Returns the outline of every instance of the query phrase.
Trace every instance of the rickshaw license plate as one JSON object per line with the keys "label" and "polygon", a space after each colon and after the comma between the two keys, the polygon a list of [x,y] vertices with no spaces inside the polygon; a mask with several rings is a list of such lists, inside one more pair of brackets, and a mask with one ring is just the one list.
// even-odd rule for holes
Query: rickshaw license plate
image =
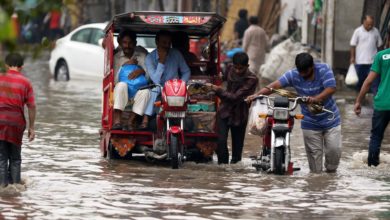
{"label": "rickshaw license plate", "polygon": [[165,117],[168,118],[184,118],[186,114],[186,112],[184,111],[166,111],[165,113]]}

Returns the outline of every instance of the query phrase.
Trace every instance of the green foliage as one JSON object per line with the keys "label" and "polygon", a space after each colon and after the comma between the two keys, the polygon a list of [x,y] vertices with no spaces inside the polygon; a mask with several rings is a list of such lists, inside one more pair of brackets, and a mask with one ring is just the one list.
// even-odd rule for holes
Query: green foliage
{"label": "green foliage", "polygon": [[35,18],[44,16],[53,9],[60,9],[63,5],[63,1],[61,0],[0,0],[0,71],[4,71],[4,57],[6,52],[19,51],[24,54],[28,54],[35,58],[39,57],[42,51],[46,50],[50,48],[50,43],[46,38],[42,39],[42,43],[35,45],[24,45],[18,43],[17,34],[19,30],[17,30],[17,26],[14,25],[11,16],[15,13],[17,14],[17,18],[19,25],[23,25]]}
{"label": "green foliage", "polygon": [[0,42],[14,38],[14,36],[12,36],[12,32],[11,23],[9,16],[6,13],[1,7],[0,9]]}

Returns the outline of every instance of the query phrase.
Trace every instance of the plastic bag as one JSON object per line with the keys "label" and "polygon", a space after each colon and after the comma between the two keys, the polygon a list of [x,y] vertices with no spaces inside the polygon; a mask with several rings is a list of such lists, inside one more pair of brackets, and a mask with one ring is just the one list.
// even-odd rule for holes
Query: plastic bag
{"label": "plastic bag", "polygon": [[358,81],[358,76],[356,72],[356,70],[354,64],[350,64],[347,74],[346,73],[345,84],[348,86],[353,86],[357,85]]}
{"label": "plastic bag", "polygon": [[130,75],[133,71],[141,68],[140,66],[132,64],[125,64],[127,65],[123,65],[119,71],[119,82],[123,82],[127,83],[128,87],[128,97],[129,99],[134,97],[139,88],[148,84],[148,82],[144,74],[139,75],[137,78],[133,79],[128,79],[129,73]]}
{"label": "plastic bag", "polygon": [[248,119],[247,130],[250,134],[262,136],[264,133],[266,129],[266,122],[265,118],[261,118],[259,117],[259,113],[267,113],[268,111],[268,107],[265,101],[266,100],[264,100],[257,99],[253,101],[251,106],[249,110],[249,117]]}

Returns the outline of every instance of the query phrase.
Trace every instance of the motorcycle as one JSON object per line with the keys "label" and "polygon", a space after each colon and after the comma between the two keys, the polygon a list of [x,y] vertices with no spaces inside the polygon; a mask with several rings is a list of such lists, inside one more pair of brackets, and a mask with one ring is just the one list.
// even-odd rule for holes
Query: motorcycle
{"label": "motorcycle", "polygon": [[[270,96],[261,95],[256,98],[265,98],[267,105],[270,110],[266,113],[260,113],[258,117],[265,118],[266,126],[265,134],[263,137],[263,144],[261,153],[259,157],[255,159],[256,161],[253,165],[256,169],[280,175],[287,173],[291,174],[294,169],[291,161],[290,140],[290,134],[292,131],[294,123],[294,119],[302,119],[304,115],[291,113],[295,110],[299,101],[305,101],[303,97],[290,98],[281,96],[272,97]],[[293,106],[289,107],[291,102],[293,102]],[[269,102],[273,99],[273,105]],[[299,171],[299,168],[295,169]]]}
{"label": "motorcycle", "polygon": [[[264,118],[266,127],[264,132],[262,150],[259,157],[256,157],[253,165],[257,170],[261,170],[279,175],[291,174],[295,171],[300,170],[300,168],[294,168],[291,159],[290,136],[293,129],[295,119],[299,120],[304,118],[303,114],[295,113],[294,111],[298,105],[298,104],[307,102],[307,97],[299,97],[293,95],[289,97],[281,96],[271,96],[261,95],[256,98],[261,99],[265,98],[269,111],[265,113],[260,113],[259,117]],[[333,112],[329,111],[319,104],[310,104],[308,109],[312,109],[313,113],[327,112],[332,114],[332,117],[328,120],[332,120],[334,116]],[[277,90],[276,93],[283,93],[283,90]],[[290,107],[290,102],[293,105]],[[270,100],[274,103],[272,105]]]}
{"label": "motorcycle", "polygon": [[[256,98],[259,99],[266,99],[266,103],[270,111],[266,113],[260,113],[259,117],[264,118],[266,125],[263,140],[262,150],[259,157],[256,157],[253,165],[257,170],[261,170],[279,175],[291,174],[295,171],[300,170],[300,168],[294,168],[291,159],[290,137],[294,124],[295,119],[299,120],[303,119],[304,115],[295,113],[294,112],[299,103],[307,103],[307,97],[299,97],[295,94],[288,92],[289,97],[281,96],[271,96],[261,95]],[[315,114],[322,112],[327,112],[332,114],[331,121],[334,117],[334,114],[319,104],[310,104],[308,107],[311,112]],[[276,90],[272,91],[282,95],[286,95],[284,90]],[[291,107],[289,103],[293,103]],[[270,100],[274,103],[272,105]]]}
{"label": "motorcycle", "polygon": [[182,164],[186,158],[185,151],[186,153],[185,137],[184,133],[186,124],[185,122],[188,105],[196,103],[196,100],[189,100],[188,90],[190,86],[199,87],[205,86],[203,84],[197,83],[193,83],[186,85],[185,81],[178,79],[173,79],[167,81],[163,86],[156,84],[152,84],[139,89],[150,89],[158,86],[161,90],[161,101],[156,102],[155,106],[161,108],[156,120],[157,122],[157,138],[153,147],[153,151],[145,151],[145,157],[149,160],[166,158],[170,161],[172,169],[178,169]]}

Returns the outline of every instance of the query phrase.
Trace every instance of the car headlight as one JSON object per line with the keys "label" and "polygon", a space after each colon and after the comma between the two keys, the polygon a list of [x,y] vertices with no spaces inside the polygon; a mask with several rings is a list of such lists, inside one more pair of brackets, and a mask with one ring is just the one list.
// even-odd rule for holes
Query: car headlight
{"label": "car headlight", "polygon": [[289,114],[288,110],[284,109],[274,109],[273,114],[274,119],[279,120],[287,120],[289,116]]}
{"label": "car headlight", "polygon": [[185,101],[185,97],[169,96],[167,96],[167,100],[168,106],[180,107],[184,105]]}

